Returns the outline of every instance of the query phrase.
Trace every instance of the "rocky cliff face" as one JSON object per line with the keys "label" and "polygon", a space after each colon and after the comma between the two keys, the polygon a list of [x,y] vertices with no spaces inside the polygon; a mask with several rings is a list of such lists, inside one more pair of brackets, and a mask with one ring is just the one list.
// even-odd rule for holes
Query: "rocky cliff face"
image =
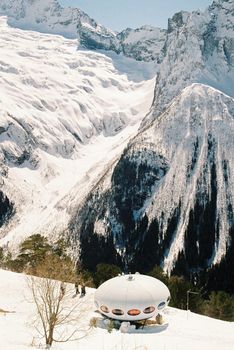
{"label": "rocky cliff face", "polygon": [[234,63],[233,59],[234,45],[234,23],[233,21],[234,9],[232,0],[226,1],[221,0],[214,2],[204,13],[199,11],[190,13],[184,12],[177,13],[169,21],[167,38],[163,49],[164,53],[164,57],[157,75],[155,90],[155,96],[154,111],[150,117],[155,118],[170,104],[173,98],[178,95],[183,88],[194,82],[203,83],[214,87],[233,97],[234,71]]}
{"label": "rocky cliff face", "polygon": [[120,45],[121,51],[125,55],[133,58],[140,61],[153,61],[159,63],[161,62],[163,55],[162,51],[166,38],[167,31],[163,29],[157,28],[150,26],[144,26],[137,29],[127,29],[118,34],[117,36],[120,41]]}

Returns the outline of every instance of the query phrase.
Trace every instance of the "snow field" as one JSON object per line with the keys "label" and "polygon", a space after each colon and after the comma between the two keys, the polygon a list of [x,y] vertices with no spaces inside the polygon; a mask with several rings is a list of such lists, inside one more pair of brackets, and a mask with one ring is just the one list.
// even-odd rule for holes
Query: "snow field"
{"label": "snow field", "polygon": [[[52,350],[88,350],[92,349],[101,350],[147,350],[193,350],[197,349],[206,350],[232,350],[234,341],[234,323],[217,320],[180,310],[171,308],[166,308],[164,317],[168,322],[168,327],[163,327],[153,333],[148,329],[134,331],[130,334],[122,334],[120,331],[114,330],[110,333],[105,329],[97,328],[92,329],[85,338],[78,341],[60,344],[54,344]],[[0,321],[1,337],[0,341],[1,349],[8,350],[25,350],[42,348],[42,343],[32,325],[32,320],[34,313],[34,307],[30,300],[30,295],[24,275],[14,273],[2,270],[0,270],[0,308],[9,311],[14,311],[14,313],[0,314]],[[83,328],[89,325],[90,318],[99,315],[94,313],[95,309],[93,302],[94,290],[87,288],[87,294],[82,300],[87,309],[87,313],[77,325]],[[77,299],[71,299],[71,306]]]}

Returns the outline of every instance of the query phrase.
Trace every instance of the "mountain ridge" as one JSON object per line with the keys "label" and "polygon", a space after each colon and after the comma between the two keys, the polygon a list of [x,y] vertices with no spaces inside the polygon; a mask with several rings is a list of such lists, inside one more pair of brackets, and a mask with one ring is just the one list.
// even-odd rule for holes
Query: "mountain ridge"
{"label": "mountain ridge", "polygon": [[8,24],[22,29],[35,30],[52,34],[58,34],[70,39],[78,39],[78,45],[83,48],[94,49],[112,50],[119,54],[120,53],[138,60],[149,61],[159,59],[166,32],[165,30],[148,26],[144,26],[135,30],[129,28],[118,33],[106,28],[91,18],[85,13],[79,9],[70,7],[66,8],[62,7],[57,0],[0,0],[0,13],[8,16]]}
{"label": "mountain ridge", "polygon": [[68,38],[78,39],[79,46],[89,49],[101,49],[109,51],[112,50],[119,54],[121,53],[137,60],[161,62],[165,53],[165,48],[167,45],[168,35],[182,28],[190,18],[192,16],[210,17],[209,20],[213,29],[214,27],[212,20],[215,18],[217,10],[219,11],[232,10],[232,0],[224,1],[214,1],[204,13],[199,10],[191,12],[181,11],[175,14],[172,18],[168,20],[168,29],[162,29],[146,25],[136,29],[128,28],[118,33],[106,28],[91,18],[85,13],[77,8],[68,7],[64,8],[60,5],[58,0],[0,0],[0,13],[8,16],[8,23],[13,26],[23,29],[39,30],[39,31],[62,35]]}

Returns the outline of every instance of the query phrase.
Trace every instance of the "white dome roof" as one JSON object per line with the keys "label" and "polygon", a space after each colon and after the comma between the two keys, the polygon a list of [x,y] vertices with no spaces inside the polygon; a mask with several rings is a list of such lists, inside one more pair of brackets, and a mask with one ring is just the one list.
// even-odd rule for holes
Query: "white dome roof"
{"label": "white dome roof", "polygon": [[138,320],[150,318],[156,314],[167,305],[170,299],[170,292],[164,283],[152,277],[138,274],[134,274],[132,275],[122,275],[111,279],[103,283],[95,292],[95,304],[100,312],[106,316],[114,319],[123,320]]}

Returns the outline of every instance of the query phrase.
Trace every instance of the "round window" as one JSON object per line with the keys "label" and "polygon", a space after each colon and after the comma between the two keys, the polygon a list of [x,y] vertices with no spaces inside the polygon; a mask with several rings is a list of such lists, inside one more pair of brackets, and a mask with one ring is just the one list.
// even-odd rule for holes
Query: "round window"
{"label": "round window", "polygon": [[146,314],[149,314],[154,312],[155,311],[155,307],[151,306],[146,308],[145,308],[143,312]]}
{"label": "round window", "polygon": [[136,309],[132,309],[128,311],[127,314],[131,316],[136,316],[140,314],[142,312],[140,310]]}
{"label": "round window", "polygon": [[159,311],[160,310],[164,308],[166,304],[165,302],[161,302],[158,306]]}
{"label": "round window", "polygon": [[107,313],[109,313],[109,310],[107,306],[102,305],[100,308],[102,312]]}
{"label": "round window", "polygon": [[120,316],[124,314],[124,312],[120,309],[113,309],[112,312],[114,315],[119,315]]}

